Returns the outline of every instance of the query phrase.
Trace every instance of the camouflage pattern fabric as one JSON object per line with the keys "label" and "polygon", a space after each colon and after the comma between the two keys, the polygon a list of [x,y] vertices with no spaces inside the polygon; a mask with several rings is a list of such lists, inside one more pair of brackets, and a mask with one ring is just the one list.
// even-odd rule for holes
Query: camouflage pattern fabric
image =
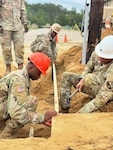
{"label": "camouflage pattern fabric", "polygon": [[[23,30],[21,30],[13,32],[13,37],[12,35],[12,31],[10,31],[4,30],[4,42],[2,44],[2,50],[4,62],[6,64],[10,64],[11,62],[12,60],[13,62],[12,55],[12,48],[11,41],[13,41],[15,56],[15,60],[17,64],[20,64],[24,62],[24,47],[23,43],[24,39],[23,34]],[[8,42],[5,42],[6,41]]]}
{"label": "camouflage pattern fabric", "polygon": [[55,36],[53,39],[51,36],[51,30],[46,34],[37,35],[37,38],[33,41],[35,42],[32,42],[30,47],[32,52],[42,52],[46,54],[47,56],[48,54],[48,57],[52,60],[56,60],[57,54],[56,41]]}
{"label": "camouflage pattern fabric", "polygon": [[23,26],[24,24],[28,24],[27,15],[26,13],[25,2],[24,0],[10,0],[12,1],[7,0],[3,0],[1,1],[0,14],[0,25],[2,26],[3,30],[3,39],[2,44],[1,42],[2,47],[4,62],[6,64],[10,64],[12,60],[11,47],[12,47],[11,43],[13,42],[14,46],[14,50],[16,59],[16,63],[19,64],[23,63],[24,55],[24,33]]}
{"label": "camouflage pattern fabric", "polygon": [[64,72],[63,75],[61,82],[60,93],[60,101],[61,105],[63,108],[67,108],[68,107],[67,103],[67,99],[70,94],[71,88],[71,86],[76,86],[76,85],[79,81],[79,79],[83,78],[84,80],[84,86],[82,90],[82,92],[83,92],[89,95],[92,99],[92,100],[81,108],[78,112],[81,113],[88,113],[93,112],[97,110],[107,103],[108,101],[113,100],[113,65],[113,61],[107,64],[101,64],[98,60],[98,56],[93,52],[90,59],[85,68],[85,69],[81,75],[69,72]]}
{"label": "camouflage pattern fabric", "polygon": [[25,1],[23,0],[1,0],[1,7],[0,12],[1,20],[0,20],[1,22],[0,23],[2,26],[4,30],[16,31],[24,29],[23,28],[22,22],[24,24],[27,24],[28,23],[26,10],[25,5]]}
{"label": "camouflage pattern fabric", "polygon": [[30,94],[30,80],[25,66],[22,70],[18,70],[14,71],[0,79],[0,120],[9,118],[8,123],[10,127],[14,128],[18,128],[24,126],[25,124],[34,122],[37,123],[43,123],[44,119],[44,115],[40,115],[36,112],[38,101],[36,97],[31,95]]}

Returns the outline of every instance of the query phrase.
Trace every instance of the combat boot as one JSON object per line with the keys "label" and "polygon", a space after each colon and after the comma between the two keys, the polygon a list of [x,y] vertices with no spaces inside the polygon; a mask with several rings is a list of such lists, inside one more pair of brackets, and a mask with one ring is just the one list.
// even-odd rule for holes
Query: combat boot
{"label": "combat boot", "polygon": [[9,74],[11,71],[11,64],[6,64],[6,68],[5,75]]}
{"label": "combat boot", "polygon": [[22,69],[23,67],[23,62],[22,64],[18,64],[18,69]]}
{"label": "combat boot", "polygon": [[6,125],[2,132],[0,134],[0,139],[15,139],[16,137],[12,134],[14,134],[14,130],[16,130],[12,128],[8,125]]}

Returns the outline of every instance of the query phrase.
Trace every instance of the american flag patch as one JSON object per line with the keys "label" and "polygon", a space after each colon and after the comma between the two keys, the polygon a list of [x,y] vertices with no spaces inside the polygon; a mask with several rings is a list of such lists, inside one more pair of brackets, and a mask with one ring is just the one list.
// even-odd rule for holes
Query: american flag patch
{"label": "american flag patch", "polygon": [[24,87],[19,87],[18,89],[17,87],[17,92],[21,92],[26,90],[25,89]]}

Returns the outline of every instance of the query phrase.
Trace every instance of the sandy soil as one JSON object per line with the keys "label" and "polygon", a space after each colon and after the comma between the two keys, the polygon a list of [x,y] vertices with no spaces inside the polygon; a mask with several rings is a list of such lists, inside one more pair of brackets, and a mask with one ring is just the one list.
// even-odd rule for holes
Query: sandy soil
{"label": "sandy soil", "polygon": [[[112,127],[113,121],[113,114],[108,112],[113,112],[113,102],[108,103],[107,105],[100,109],[97,113],[89,114],[74,114],[79,109],[86,103],[90,100],[88,96],[82,93],[78,93],[75,97],[72,98],[71,102],[71,106],[68,115],[60,114],[53,119],[52,128],[48,127],[44,125],[35,125],[29,124],[25,126],[21,129],[15,132],[15,135],[19,138],[14,140],[0,140],[0,149],[6,149],[11,150],[13,149],[18,150],[21,148],[22,150],[26,149],[27,150],[37,149],[44,150],[76,150],[112,150],[113,148],[112,139],[113,141],[113,132]],[[59,96],[60,85],[60,81],[62,76],[63,71],[72,71],[77,73],[81,73],[86,65],[81,65],[82,45],[82,41],[81,37],[77,43],[73,42],[73,36],[71,35],[72,39],[69,40],[71,41],[66,43],[62,42],[58,42],[57,45],[59,51],[56,66],[57,79],[58,93]],[[37,110],[39,113],[43,113],[50,109],[54,109],[54,96],[53,83],[51,79],[51,66],[47,72],[47,76],[43,76],[38,80],[32,82],[32,87],[31,91],[32,95],[37,96],[39,100],[39,104]],[[25,63],[26,65],[28,55],[31,53],[29,49],[29,44],[31,40],[25,40],[25,46],[26,51],[25,56]],[[3,76],[5,70],[5,66],[2,59],[2,54],[0,54],[0,62],[1,66],[0,69],[0,76]],[[32,125],[35,130],[34,138],[28,138],[29,134],[29,130]],[[113,34],[113,31],[103,31],[102,38],[109,34]],[[12,62],[12,70],[16,69]],[[0,129],[3,125],[3,122],[0,123]],[[75,89],[72,89],[72,93],[73,91]],[[106,112],[108,113],[101,113]]]}

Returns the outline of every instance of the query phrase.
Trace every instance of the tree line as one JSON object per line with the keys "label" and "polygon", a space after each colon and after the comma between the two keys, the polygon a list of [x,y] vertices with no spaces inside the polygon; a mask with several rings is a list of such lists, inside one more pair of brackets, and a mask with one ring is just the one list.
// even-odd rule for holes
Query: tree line
{"label": "tree line", "polygon": [[37,24],[38,26],[42,26],[48,24],[52,25],[52,24],[56,22],[63,26],[74,26],[75,21],[79,27],[80,26],[81,26],[82,19],[83,15],[83,11],[82,9],[80,13],[77,12],[75,7],[72,8],[72,10],[69,10],[60,5],[56,5],[52,3],[48,3],[42,4],[39,3],[35,4],[28,4],[26,1],[26,6],[28,18],[31,24]]}

